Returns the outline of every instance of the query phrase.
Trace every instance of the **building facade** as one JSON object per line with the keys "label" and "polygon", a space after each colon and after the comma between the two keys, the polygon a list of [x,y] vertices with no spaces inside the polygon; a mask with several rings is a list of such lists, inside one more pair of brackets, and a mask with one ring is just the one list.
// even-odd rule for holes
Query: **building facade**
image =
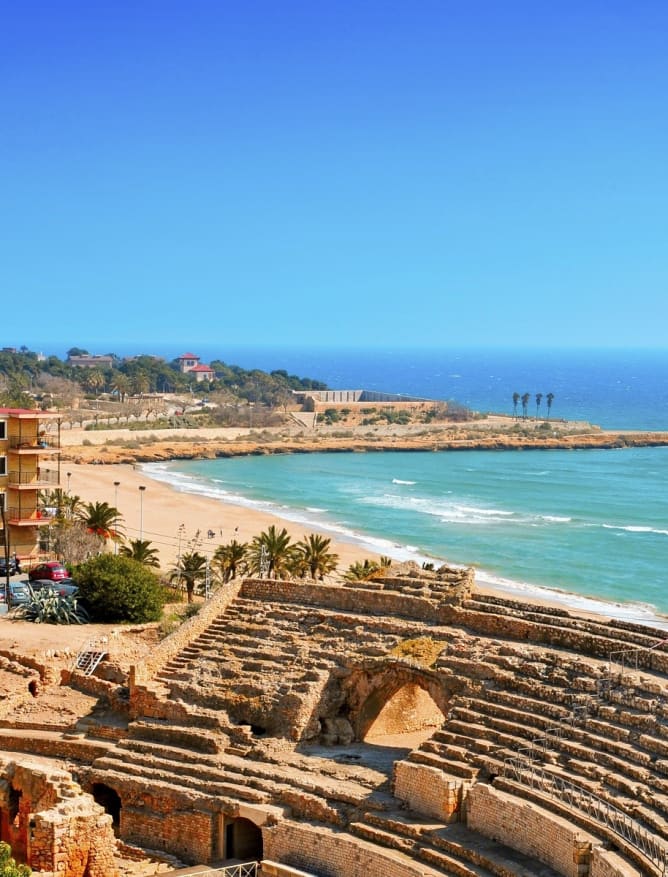
{"label": "building facade", "polygon": [[59,490],[60,484],[60,415],[35,410],[0,408],[0,502],[4,510],[3,518],[0,522],[0,551],[7,542],[11,553],[28,562],[38,557],[41,530],[52,522],[52,514],[40,510],[39,492]]}

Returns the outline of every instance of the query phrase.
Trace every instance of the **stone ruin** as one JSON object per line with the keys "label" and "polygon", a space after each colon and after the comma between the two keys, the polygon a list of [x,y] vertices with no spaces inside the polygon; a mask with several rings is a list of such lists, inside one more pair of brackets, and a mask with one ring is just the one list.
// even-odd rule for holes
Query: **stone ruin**
{"label": "stone ruin", "polygon": [[[0,748],[25,749],[68,762],[79,785],[44,775],[33,765],[0,761],[0,839],[14,839],[24,859],[68,877],[114,875],[108,856],[115,841],[211,867],[232,860],[256,859],[261,875],[313,874],[334,877],[416,877],[500,875],[598,877],[665,874],[668,857],[668,649],[661,632],[628,623],[581,618],[564,611],[476,593],[471,570],[424,571],[405,566],[373,581],[340,586],[251,579],[223,587],[197,614],[166,639],[120,685],[113,655],[90,678],[73,672],[67,683],[98,696],[107,709],[66,732],[23,743],[5,718]],[[56,807],[60,837],[81,838],[57,861],[44,831]]]}

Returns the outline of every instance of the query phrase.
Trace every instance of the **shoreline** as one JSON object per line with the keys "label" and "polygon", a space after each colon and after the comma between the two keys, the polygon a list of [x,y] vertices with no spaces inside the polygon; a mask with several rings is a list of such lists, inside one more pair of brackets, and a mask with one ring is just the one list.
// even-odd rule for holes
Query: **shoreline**
{"label": "shoreline", "polygon": [[177,428],[151,431],[150,426],[140,430],[63,430],[60,436],[62,452],[61,459],[66,462],[105,464],[163,462],[171,460],[210,459],[252,455],[399,451],[546,450],[622,449],[629,447],[668,447],[668,431],[628,430],[604,430],[587,423],[555,421],[549,435],[536,421],[518,422],[509,417],[491,415],[472,422],[401,426],[336,428],[332,426],[306,429],[291,425],[253,429],[236,427],[191,429]]}
{"label": "shoreline", "polygon": [[[392,554],[390,543],[380,549],[371,545],[372,537],[367,540],[333,532],[323,525],[293,521],[272,510],[254,508],[217,497],[213,498],[197,492],[181,490],[168,480],[156,478],[149,468],[135,462],[101,465],[68,462],[69,491],[87,501],[105,501],[118,508],[123,520],[120,528],[127,539],[143,537],[159,550],[162,572],[167,573],[181,550],[187,550],[199,532],[200,536],[196,549],[210,558],[216,547],[234,538],[245,543],[273,524],[286,529],[295,542],[311,532],[321,533],[331,539],[331,550],[339,555],[338,569],[340,574],[353,562],[376,558],[382,553]],[[668,620],[647,604],[614,603],[586,595],[517,582],[499,583],[473,564],[476,571],[476,591],[497,597],[559,608],[574,614],[603,620],[618,619],[660,629],[668,629]]]}

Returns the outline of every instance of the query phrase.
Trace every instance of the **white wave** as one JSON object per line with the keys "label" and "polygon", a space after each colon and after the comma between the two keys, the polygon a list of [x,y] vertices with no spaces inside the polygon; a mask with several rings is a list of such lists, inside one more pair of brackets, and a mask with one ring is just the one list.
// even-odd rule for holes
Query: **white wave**
{"label": "white wave", "polygon": [[[171,470],[168,464],[146,464],[141,467],[147,476],[169,484],[176,490],[218,499],[222,503],[263,510],[295,523],[315,524],[320,531],[328,533],[340,540],[357,545],[373,553],[388,556],[397,561],[414,561],[418,564],[432,563],[437,567],[446,563],[453,568],[462,568],[466,564],[456,564],[441,558],[421,553],[418,546],[400,544],[388,539],[356,531],[343,523],[319,519],[313,523],[310,515],[321,514],[327,510],[308,509],[304,510],[290,509],[268,501],[253,499],[214,487],[191,476]],[[530,583],[504,578],[482,569],[476,569],[476,583],[525,600],[539,599],[575,611],[591,612],[599,616],[624,620],[668,630],[668,619],[658,613],[652,605],[641,603],[615,603]],[[471,513],[471,506],[462,507]],[[651,532],[666,533],[648,528]],[[607,525],[612,529],[625,529]],[[495,510],[483,509],[483,513]]]}
{"label": "white wave", "polygon": [[537,599],[561,606],[567,609],[586,612],[609,618],[634,622],[668,630],[668,619],[657,612],[656,607],[645,603],[620,603],[582,596],[574,593],[525,582],[507,579],[476,568],[476,583],[516,596],[521,593],[522,599],[530,600]]}
{"label": "white wave", "polygon": [[602,524],[602,528],[606,529],[622,531],[634,533],[648,533],[658,535],[664,535],[668,536],[668,530],[655,528],[649,526],[637,525],[622,525]]}
{"label": "white wave", "polygon": [[540,518],[545,521],[549,523],[568,523],[572,521],[572,518],[567,516],[545,515],[541,515]]}
{"label": "white wave", "polygon": [[306,510],[311,513],[318,514],[326,513],[327,512],[327,508],[311,507],[306,507]]}
{"label": "white wave", "polygon": [[397,478],[393,478],[391,482],[395,484],[406,485],[415,485],[416,483],[415,481],[398,479]]}
{"label": "white wave", "polygon": [[477,525],[499,523],[512,519],[514,523],[517,517],[515,512],[501,509],[474,506],[449,500],[442,500],[386,493],[382,495],[370,496],[362,496],[359,501],[364,504],[396,509],[439,518],[442,523],[453,523]]}

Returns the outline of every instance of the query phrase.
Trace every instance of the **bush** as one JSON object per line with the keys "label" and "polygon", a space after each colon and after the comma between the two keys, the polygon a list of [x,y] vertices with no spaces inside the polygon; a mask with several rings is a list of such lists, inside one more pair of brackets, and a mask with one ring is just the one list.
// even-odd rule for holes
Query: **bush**
{"label": "bush", "polygon": [[164,592],[157,575],[138,561],[118,555],[104,554],[87,561],[74,570],[73,577],[79,589],[79,594],[89,609],[94,621],[120,621],[141,622],[160,620],[165,599]]}
{"label": "bush", "polygon": [[6,843],[0,841],[0,877],[28,877],[33,873],[28,866],[16,863],[11,854],[11,847]]}

